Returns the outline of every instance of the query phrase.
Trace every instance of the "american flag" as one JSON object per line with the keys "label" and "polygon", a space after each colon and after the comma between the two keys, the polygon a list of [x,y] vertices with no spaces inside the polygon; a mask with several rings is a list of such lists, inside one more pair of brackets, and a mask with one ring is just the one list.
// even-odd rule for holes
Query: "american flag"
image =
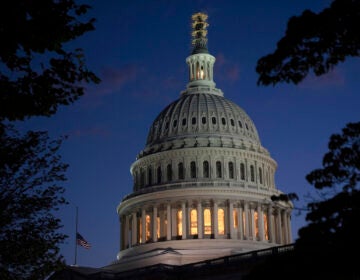
{"label": "american flag", "polygon": [[90,249],[91,248],[91,244],[84,239],[79,233],[76,234],[77,244],[87,249]]}

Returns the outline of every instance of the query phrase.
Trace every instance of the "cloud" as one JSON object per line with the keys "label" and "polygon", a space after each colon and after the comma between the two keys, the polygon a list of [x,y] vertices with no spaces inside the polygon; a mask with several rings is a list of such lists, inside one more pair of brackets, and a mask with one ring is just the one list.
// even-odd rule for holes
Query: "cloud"
{"label": "cloud", "polygon": [[215,67],[217,70],[215,71],[222,74],[220,75],[216,75],[217,79],[234,82],[238,80],[239,78],[240,73],[240,69],[239,65],[226,58],[225,57],[223,53],[219,53],[216,57]]}
{"label": "cloud", "polygon": [[91,128],[79,129],[73,130],[68,133],[69,137],[86,137],[90,136],[94,137],[107,138],[111,133],[110,131],[104,128],[98,127],[89,127]]}
{"label": "cloud", "polygon": [[343,72],[340,70],[335,69],[330,72],[326,74],[320,76],[316,76],[312,74],[311,74],[303,80],[303,82],[299,84],[300,87],[308,89],[317,89],[326,87],[341,86],[345,84],[345,78]]}
{"label": "cloud", "polygon": [[129,64],[119,69],[115,68],[107,67],[102,70],[100,76],[102,80],[98,88],[94,90],[96,94],[110,94],[119,90],[125,86],[125,85],[135,81],[140,70],[137,65],[133,64]]}

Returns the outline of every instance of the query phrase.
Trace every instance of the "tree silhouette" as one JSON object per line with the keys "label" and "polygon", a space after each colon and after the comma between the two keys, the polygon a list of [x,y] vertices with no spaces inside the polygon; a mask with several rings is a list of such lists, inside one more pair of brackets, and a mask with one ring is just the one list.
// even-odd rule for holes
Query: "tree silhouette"
{"label": "tree silhouette", "polygon": [[16,0],[10,1],[0,9],[0,35],[1,39],[0,54],[0,121],[4,119],[13,120],[20,120],[33,116],[49,116],[55,113],[59,105],[67,105],[72,103],[84,93],[84,84],[91,82],[99,82],[98,77],[87,69],[82,49],[78,48],[73,50],[65,43],[73,40],[86,32],[94,29],[94,19],[89,19],[84,22],[80,22],[80,16],[84,15],[90,7],[86,5],[78,5],[72,0],[51,0],[39,1]]}
{"label": "tree silhouette", "polygon": [[66,236],[56,231],[61,228],[60,220],[54,216],[54,211],[58,210],[59,206],[64,204],[65,200],[63,196],[64,188],[57,183],[65,180],[66,164],[61,163],[60,157],[57,153],[62,140],[50,141],[46,132],[29,132],[24,135],[20,135],[10,125],[4,129],[3,125],[0,129],[0,251],[0,279],[43,279],[52,271],[63,264],[63,260],[59,253],[59,243],[63,242]]}
{"label": "tree silhouette", "polygon": [[309,10],[305,10],[301,16],[294,16],[289,19],[285,36],[277,43],[277,47],[274,53],[266,55],[258,60],[256,70],[259,75],[258,82],[259,85],[273,85],[282,82],[298,84],[312,71],[315,75],[320,76],[330,71],[335,66],[349,57],[353,57],[360,56],[360,0],[334,0],[330,6],[317,14]]}
{"label": "tree silhouette", "polygon": [[356,123],[348,123],[341,134],[335,134],[331,136],[328,146],[329,150],[323,157],[322,167],[309,173],[306,178],[315,188],[322,191],[326,190],[325,198],[308,204],[309,211],[305,219],[310,223],[299,230],[299,237],[295,243],[295,251],[271,258],[255,267],[246,279],[262,279],[271,275],[276,275],[276,279],[359,279],[360,275],[357,269],[357,258],[353,256],[360,248],[358,241],[358,224],[360,217],[360,122]]}
{"label": "tree silhouette", "polygon": [[15,121],[23,121],[34,116],[50,116],[56,113],[59,106],[71,104],[83,94],[86,84],[101,82],[94,73],[87,69],[83,50],[79,48],[74,49],[68,43],[87,32],[94,29],[94,18],[85,17],[90,6],[83,4],[79,5],[73,0],[14,0],[2,5],[0,11],[0,35],[1,39],[0,50],[0,279],[43,279],[51,272],[64,265],[64,261],[59,252],[59,246],[67,237],[59,231],[62,226],[60,220],[55,217],[56,212],[66,201],[63,194],[65,189],[60,185],[65,179],[66,164],[62,163],[58,152],[63,139],[51,140],[46,132],[35,132],[19,133],[14,125]]}

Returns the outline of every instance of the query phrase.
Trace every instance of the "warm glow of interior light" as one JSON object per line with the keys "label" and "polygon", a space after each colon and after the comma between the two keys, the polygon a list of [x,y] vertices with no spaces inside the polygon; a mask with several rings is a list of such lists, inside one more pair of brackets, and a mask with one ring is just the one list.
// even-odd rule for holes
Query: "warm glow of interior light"
{"label": "warm glow of interior light", "polygon": [[157,224],[157,238],[161,237],[160,236],[160,217],[158,217],[156,218]]}
{"label": "warm glow of interior light", "polygon": [[182,236],[182,210],[178,210],[177,215],[177,235]]}
{"label": "warm glow of interior light", "polygon": [[139,228],[139,243],[142,243],[142,223],[140,218],[139,220],[139,224],[138,222]]}
{"label": "warm glow of interior light", "polygon": [[196,209],[192,209],[190,213],[190,234],[193,235],[198,234],[197,225],[197,211]]}
{"label": "warm glow of interior light", "polygon": [[265,239],[268,240],[269,240],[269,234],[268,223],[268,219],[266,214],[264,212],[263,218],[264,216],[264,229]]}
{"label": "warm glow of interior light", "polygon": [[145,228],[146,234],[146,239],[144,240],[148,241],[151,237],[151,219],[150,215],[146,215],[146,221],[145,226],[146,224]]}
{"label": "warm glow of interior light", "polygon": [[259,237],[259,224],[258,213],[256,210],[254,213],[255,229],[255,236],[258,237]]}
{"label": "warm glow of interior light", "polygon": [[218,208],[218,234],[223,235],[225,234],[225,219],[224,210],[220,208],[219,210]]}
{"label": "warm glow of interior light", "polygon": [[211,228],[211,214],[210,209],[204,209],[204,234],[210,234],[212,233]]}
{"label": "warm glow of interior light", "polygon": [[238,227],[238,214],[236,209],[233,209],[233,226],[236,230]]}

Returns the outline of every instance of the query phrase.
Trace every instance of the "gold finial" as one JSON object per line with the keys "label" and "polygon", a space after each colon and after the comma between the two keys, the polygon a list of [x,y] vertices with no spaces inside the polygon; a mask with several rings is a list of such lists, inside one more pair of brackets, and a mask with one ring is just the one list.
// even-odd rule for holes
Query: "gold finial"
{"label": "gold finial", "polygon": [[192,53],[208,53],[207,46],[207,32],[206,28],[210,25],[206,22],[208,15],[204,13],[199,12],[192,15],[192,41],[193,49]]}

